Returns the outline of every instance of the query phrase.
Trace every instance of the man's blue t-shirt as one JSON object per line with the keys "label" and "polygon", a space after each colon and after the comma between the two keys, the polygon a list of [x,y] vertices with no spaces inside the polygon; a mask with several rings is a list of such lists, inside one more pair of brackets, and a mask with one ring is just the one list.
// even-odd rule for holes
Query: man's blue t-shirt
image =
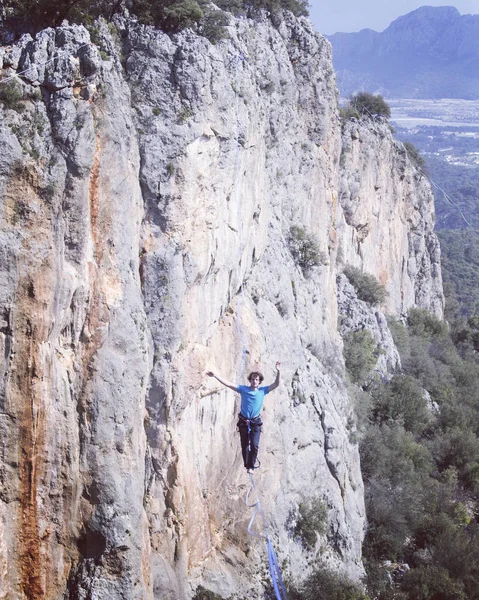
{"label": "man's blue t-shirt", "polygon": [[269,391],[269,386],[260,387],[255,390],[248,386],[239,385],[237,389],[241,396],[241,413],[245,418],[250,419],[258,416],[262,408],[265,396]]}

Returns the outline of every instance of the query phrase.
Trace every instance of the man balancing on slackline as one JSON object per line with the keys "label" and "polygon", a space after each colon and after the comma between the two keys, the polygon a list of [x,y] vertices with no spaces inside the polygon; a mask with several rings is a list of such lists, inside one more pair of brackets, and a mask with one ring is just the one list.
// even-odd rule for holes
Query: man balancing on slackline
{"label": "man balancing on slackline", "polygon": [[249,386],[245,386],[241,385],[237,386],[226,381],[211,371],[206,372],[208,376],[216,378],[220,383],[241,395],[241,409],[237,425],[239,429],[244,465],[248,473],[252,473],[256,462],[258,451],[262,425],[260,414],[264,401],[264,396],[279,386],[280,378],[280,362],[276,362],[276,369],[277,370],[275,382],[268,386],[260,386],[264,379],[263,375],[259,372],[255,371],[251,372],[247,378],[250,384]]}

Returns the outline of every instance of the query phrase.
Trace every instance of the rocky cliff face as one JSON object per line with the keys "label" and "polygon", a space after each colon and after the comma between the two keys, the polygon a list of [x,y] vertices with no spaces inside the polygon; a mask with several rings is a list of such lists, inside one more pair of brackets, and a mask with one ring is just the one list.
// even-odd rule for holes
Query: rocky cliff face
{"label": "rocky cliff face", "polygon": [[[285,574],[299,581],[317,558],[357,579],[362,575],[361,548],[365,517],[353,412],[346,385],[338,324],[339,310],[349,311],[349,328],[366,319],[376,323],[375,336],[388,335],[384,313],[361,304],[339,274],[345,262],[360,266],[380,279],[390,293],[384,311],[399,315],[415,304],[442,314],[441,282],[431,192],[384,126],[350,123],[341,134],[329,44],[306,21],[285,14],[282,21],[231,19],[226,39],[215,45],[187,30],[173,37],[127,21],[94,29],[96,46],[83,27],[65,25],[0,49],[4,79],[17,71],[24,100],[4,102],[0,126],[1,262],[1,379],[0,598],[188,599],[199,582],[224,596],[258,597],[264,587],[265,545],[246,533],[251,512],[243,502],[248,487],[235,430],[236,396],[205,377],[206,369],[216,370],[232,381],[243,379],[249,367],[261,367],[269,383],[276,359],[284,365],[281,387],[267,397],[257,486]],[[328,508],[327,528],[311,551],[293,534],[299,505],[320,499]],[[305,270],[295,262],[288,242],[293,224],[316,238],[322,263]],[[396,360],[392,346],[382,372],[393,369]]]}

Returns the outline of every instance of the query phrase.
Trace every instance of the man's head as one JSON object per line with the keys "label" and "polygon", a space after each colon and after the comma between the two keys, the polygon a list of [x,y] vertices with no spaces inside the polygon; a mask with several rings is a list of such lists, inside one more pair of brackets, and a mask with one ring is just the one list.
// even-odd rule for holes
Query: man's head
{"label": "man's head", "polygon": [[249,374],[248,378],[247,378],[249,382],[251,387],[257,389],[264,379],[264,377],[261,372],[254,371]]}

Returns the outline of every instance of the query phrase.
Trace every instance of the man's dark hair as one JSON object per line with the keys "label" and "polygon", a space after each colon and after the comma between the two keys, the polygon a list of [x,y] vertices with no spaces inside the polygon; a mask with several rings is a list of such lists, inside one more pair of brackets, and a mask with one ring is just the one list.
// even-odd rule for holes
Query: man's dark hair
{"label": "man's dark hair", "polygon": [[247,379],[251,382],[251,380],[254,376],[258,376],[260,381],[260,383],[262,383],[264,379],[264,377],[262,373],[255,371],[254,371],[249,374]]}

